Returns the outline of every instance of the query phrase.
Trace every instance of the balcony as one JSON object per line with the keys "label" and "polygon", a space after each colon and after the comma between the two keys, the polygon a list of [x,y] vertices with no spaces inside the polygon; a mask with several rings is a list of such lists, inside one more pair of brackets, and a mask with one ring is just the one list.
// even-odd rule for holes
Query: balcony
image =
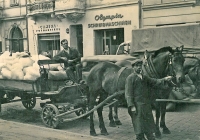
{"label": "balcony", "polygon": [[55,1],[53,0],[49,0],[51,1],[36,1],[32,3],[28,3],[27,6],[27,15],[30,16],[34,17],[41,16],[49,17],[52,13],[53,15],[55,5]]}
{"label": "balcony", "polygon": [[85,15],[86,4],[86,0],[56,0],[55,3],[55,8],[54,13],[55,11],[55,16],[60,19],[65,18],[66,18],[76,23],[79,20]]}

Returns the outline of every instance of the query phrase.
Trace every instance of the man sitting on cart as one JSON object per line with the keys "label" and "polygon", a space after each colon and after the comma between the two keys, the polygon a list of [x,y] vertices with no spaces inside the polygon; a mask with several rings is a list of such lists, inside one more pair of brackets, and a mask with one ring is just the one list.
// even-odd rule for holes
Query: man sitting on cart
{"label": "man sitting on cart", "polygon": [[[54,60],[56,60],[64,62],[64,67],[65,65],[66,72],[68,76],[73,83],[81,83],[81,84],[85,82],[82,79],[82,70],[81,59],[81,55],[78,51],[77,49],[73,48],[68,46],[68,41],[67,39],[63,39],[61,42],[61,46],[63,47],[63,51],[62,49],[58,54],[53,57]],[[75,73],[76,71],[76,77],[75,75],[74,71]]]}

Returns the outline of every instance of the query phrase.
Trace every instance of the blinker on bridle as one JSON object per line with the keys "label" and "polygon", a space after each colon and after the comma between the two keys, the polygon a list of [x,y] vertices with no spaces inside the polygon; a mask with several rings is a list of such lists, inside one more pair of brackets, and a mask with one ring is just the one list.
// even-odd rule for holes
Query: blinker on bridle
{"label": "blinker on bridle", "polygon": [[[172,63],[172,58],[173,56],[170,52],[169,57],[168,65],[169,71],[169,76],[175,77],[175,74],[174,69]],[[176,86],[178,85],[174,83],[173,80],[170,80],[171,84],[175,86]]]}

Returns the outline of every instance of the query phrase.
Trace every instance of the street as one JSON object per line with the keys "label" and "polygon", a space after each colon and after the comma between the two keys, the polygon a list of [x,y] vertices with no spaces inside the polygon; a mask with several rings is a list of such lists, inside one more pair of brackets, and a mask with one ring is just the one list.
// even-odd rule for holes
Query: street
{"label": "street", "polygon": [[[100,135],[100,131],[98,127],[98,117],[95,111],[95,125],[96,131],[98,135],[97,137],[91,137],[89,134],[89,119],[82,119],[71,122],[63,123],[60,125],[59,129],[54,129],[45,127],[40,117],[41,107],[40,109],[39,103],[43,101],[38,99],[36,106],[33,110],[26,110],[20,102],[11,103],[2,105],[2,111],[0,117],[3,120],[0,120],[0,139],[5,140],[27,140],[27,139],[31,140],[35,139],[42,140],[72,140],[79,139],[83,140],[88,139],[101,139],[124,140],[134,140],[135,138],[130,118],[125,107],[119,107],[119,117],[122,123],[122,125],[113,128],[109,127],[108,114],[108,108],[104,108],[103,114],[104,116],[105,124],[107,128],[109,135],[105,136]],[[167,112],[166,119],[166,123],[167,127],[171,130],[171,134],[168,135],[164,134],[162,136],[162,140],[200,140],[200,127],[199,129],[200,121],[199,117],[200,113],[200,105],[188,104],[179,104],[175,112]],[[65,117],[75,117],[75,113]]]}

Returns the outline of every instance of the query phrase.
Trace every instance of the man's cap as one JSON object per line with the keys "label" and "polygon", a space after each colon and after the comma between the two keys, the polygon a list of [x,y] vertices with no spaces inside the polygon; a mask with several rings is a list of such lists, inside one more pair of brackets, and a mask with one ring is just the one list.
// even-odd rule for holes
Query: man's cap
{"label": "man's cap", "polygon": [[143,61],[141,59],[137,59],[133,61],[132,60],[131,65],[134,66],[136,64],[141,63],[142,65]]}

